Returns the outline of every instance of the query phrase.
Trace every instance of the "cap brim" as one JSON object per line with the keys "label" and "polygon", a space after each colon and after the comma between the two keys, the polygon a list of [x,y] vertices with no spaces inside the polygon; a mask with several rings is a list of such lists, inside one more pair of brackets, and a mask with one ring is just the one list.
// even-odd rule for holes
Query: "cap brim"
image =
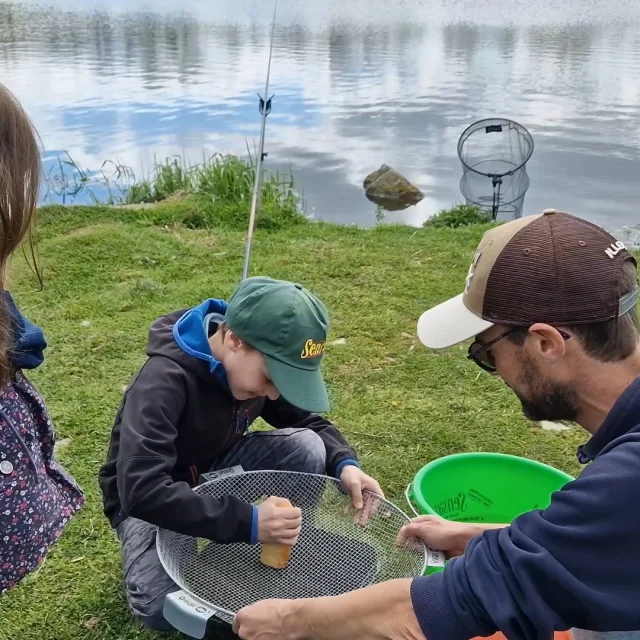
{"label": "cap brim", "polygon": [[303,410],[318,413],[328,412],[330,406],[326,387],[320,369],[308,370],[289,366],[269,356],[265,356],[266,365],[270,376],[279,393],[290,403]]}
{"label": "cap brim", "polygon": [[424,312],[419,319],[417,327],[418,338],[425,346],[435,349],[440,349],[448,347],[473,337],[490,328],[494,324],[485,320],[471,312],[465,305],[463,301],[463,293],[435,307]]}

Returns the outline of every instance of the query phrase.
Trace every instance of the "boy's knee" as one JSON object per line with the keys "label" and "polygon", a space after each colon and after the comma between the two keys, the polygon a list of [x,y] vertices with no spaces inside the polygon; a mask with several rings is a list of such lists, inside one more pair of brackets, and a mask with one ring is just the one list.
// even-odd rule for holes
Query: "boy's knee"
{"label": "boy's knee", "polygon": [[164,602],[166,595],[179,589],[161,565],[156,548],[156,527],[140,520],[129,518],[120,525],[118,532],[122,547],[121,549],[127,604],[132,615],[143,627],[156,631],[171,632],[172,628],[164,617]]}
{"label": "boy's knee", "polygon": [[302,429],[291,436],[294,450],[292,455],[295,459],[296,470],[311,473],[324,474],[326,471],[326,449],[325,444],[321,437],[313,431],[308,429]]}
{"label": "boy's knee", "polygon": [[152,631],[170,633],[176,631],[165,618],[163,610],[164,602],[164,597],[158,599],[143,605],[135,605],[130,602],[130,611],[136,621],[144,628]]}
{"label": "boy's knee", "polygon": [[138,623],[147,629],[159,632],[170,632],[175,631],[164,617],[164,603],[166,596],[170,593],[178,590],[178,586],[165,575],[158,575],[156,580],[135,582],[130,580],[126,583],[128,605],[132,615]]}

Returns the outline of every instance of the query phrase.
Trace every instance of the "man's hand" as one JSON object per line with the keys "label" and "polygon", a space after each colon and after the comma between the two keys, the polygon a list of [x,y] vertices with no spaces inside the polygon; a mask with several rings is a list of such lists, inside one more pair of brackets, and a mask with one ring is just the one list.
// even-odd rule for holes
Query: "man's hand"
{"label": "man's hand", "polygon": [[301,605],[301,601],[272,599],[261,601],[241,609],[235,616],[231,630],[243,640],[297,640],[301,634],[296,629],[305,621],[297,613]]}
{"label": "man's hand", "polygon": [[384,497],[382,490],[378,482],[369,476],[362,472],[360,468],[354,465],[348,464],[342,470],[340,474],[340,480],[343,487],[351,497],[353,502],[354,507],[358,510],[362,509],[364,505],[363,495],[363,491],[367,490],[379,496]]}
{"label": "man's hand", "polygon": [[296,507],[283,507],[277,506],[280,499],[276,497],[270,497],[258,506],[258,540],[263,543],[274,544],[284,544],[292,546],[297,542],[301,528],[301,522],[302,518],[300,509]]}
{"label": "man's hand", "polygon": [[403,542],[408,538],[417,538],[421,540],[428,546],[435,550],[444,552],[446,559],[463,555],[466,547],[471,539],[488,529],[501,528],[506,525],[485,525],[450,521],[434,515],[425,515],[414,519],[400,530],[399,543]]}

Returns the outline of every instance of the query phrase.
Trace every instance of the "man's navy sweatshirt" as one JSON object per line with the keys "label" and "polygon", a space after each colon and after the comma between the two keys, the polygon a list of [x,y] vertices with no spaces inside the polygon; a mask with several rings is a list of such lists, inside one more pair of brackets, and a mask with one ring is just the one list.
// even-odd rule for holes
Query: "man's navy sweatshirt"
{"label": "man's navy sweatshirt", "polygon": [[640,630],[640,454],[640,380],[638,376],[622,394],[599,429],[578,452],[580,462],[589,464],[578,477],[553,495],[549,508],[524,513],[504,529],[488,531],[470,541],[463,556],[451,560],[443,572],[413,579],[411,590],[413,607],[427,640],[464,640],[501,631],[508,639],[535,640],[552,637],[553,632],[575,628],[596,631]]}

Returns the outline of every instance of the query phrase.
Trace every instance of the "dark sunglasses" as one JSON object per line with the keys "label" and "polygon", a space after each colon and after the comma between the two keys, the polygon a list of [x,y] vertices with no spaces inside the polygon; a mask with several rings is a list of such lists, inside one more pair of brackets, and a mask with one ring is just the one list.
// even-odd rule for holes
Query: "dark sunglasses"
{"label": "dark sunglasses", "polygon": [[[479,367],[488,372],[494,374],[496,370],[495,360],[491,351],[491,347],[497,342],[510,335],[528,329],[524,327],[517,327],[508,330],[492,340],[484,344],[474,341],[469,347],[467,357],[475,362]],[[559,330],[560,335],[566,340],[572,337],[568,334]]]}

